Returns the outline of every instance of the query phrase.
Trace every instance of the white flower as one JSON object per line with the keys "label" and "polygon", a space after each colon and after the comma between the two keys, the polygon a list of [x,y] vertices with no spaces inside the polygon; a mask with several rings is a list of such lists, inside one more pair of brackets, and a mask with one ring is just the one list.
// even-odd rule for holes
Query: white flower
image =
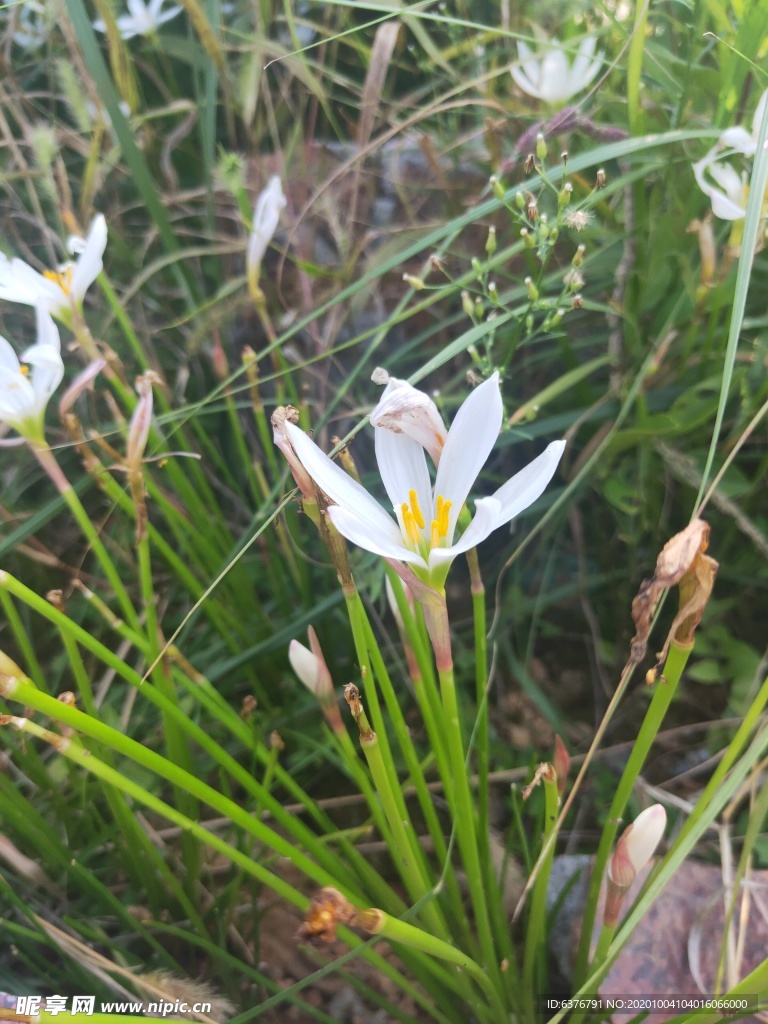
{"label": "white flower", "polygon": [[601,66],[602,54],[595,56],[596,38],[588,35],[582,41],[572,62],[557,39],[552,39],[545,47],[541,56],[537,56],[525,42],[517,41],[519,64],[511,67],[511,74],[516,84],[527,94],[551,104],[563,104],[589,85],[597,74]]}
{"label": "white flower", "polygon": [[609,866],[608,874],[612,882],[621,887],[626,887],[632,884],[637,874],[651,859],[663,835],[666,825],[666,812],[662,805],[654,804],[642,812],[625,830],[619,840]]}
{"label": "white flower", "polygon": [[68,241],[69,251],[78,257],[75,263],[71,261],[59,266],[56,271],[45,271],[41,274],[17,257],[9,261],[4,255],[0,254],[0,298],[29,305],[36,305],[42,301],[53,316],[69,324],[71,320],[73,307],[77,309],[81,308],[85,293],[103,268],[102,260],[107,240],[107,227],[103,215],[99,214],[93,220],[86,240],[73,236]]}
{"label": "white flower", "polygon": [[309,474],[335,504],[328,508],[328,515],[339,532],[355,544],[382,557],[409,564],[420,580],[435,588],[442,588],[453,558],[480,543],[495,529],[505,524],[539,497],[555,472],[566,442],[552,442],[544,453],[508,481],[491,496],[476,500],[474,517],[464,533],[454,541],[458,517],[472,487],[497,438],[504,416],[497,372],[469,395],[458,411],[443,446],[433,488],[422,444],[405,434],[380,427],[375,430],[376,455],[381,476],[395,514],[396,522],[362,486],[350,477],[315,445],[303,431],[288,421],[285,425],[297,454]]}
{"label": "white flower", "polygon": [[[138,35],[145,36],[152,35],[156,33],[160,25],[175,17],[184,9],[180,6],[173,6],[166,11],[162,11],[164,0],[149,0],[148,5],[141,0],[127,0],[129,14],[117,16],[116,22],[120,35],[124,40],[128,40]],[[92,24],[97,31],[106,32],[106,26],[103,20],[99,19]]]}
{"label": "white flower", "polygon": [[258,288],[258,281],[262,259],[277,229],[281,211],[286,207],[287,201],[282,189],[281,181],[278,175],[272,175],[265,189],[259,195],[255,205],[252,226],[246,253],[246,265],[248,281],[252,291]]}
{"label": "white flower", "polygon": [[62,379],[64,371],[60,350],[60,340],[58,330],[44,305],[37,304],[37,343],[23,353],[20,361],[9,342],[0,336],[0,421],[11,427],[28,440],[36,444],[44,444],[43,424],[45,411],[50,398]]}
{"label": "white flower", "polygon": [[740,125],[724,130],[715,146],[699,161],[691,165],[697,182],[703,192],[710,198],[714,215],[725,220],[737,220],[745,218],[748,194],[747,173],[738,171],[727,160],[736,154],[751,158],[756,152],[760,141],[759,136],[760,127],[768,96],[768,88],[760,98],[753,120],[752,133]]}
{"label": "white flower", "polygon": [[45,43],[50,35],[54,20],[51,16],[51,12],[46,10],[45,6],[37,0],[27,0],[19,6],[18,19],[18,29],[14,32],[13,40],[17,45],[26,50],[32,50],[37,49]]}

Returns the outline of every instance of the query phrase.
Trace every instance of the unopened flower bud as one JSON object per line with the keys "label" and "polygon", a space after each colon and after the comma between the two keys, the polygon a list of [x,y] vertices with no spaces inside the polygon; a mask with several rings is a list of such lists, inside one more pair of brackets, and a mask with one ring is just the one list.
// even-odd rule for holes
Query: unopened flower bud
{"label": "unopened flower bud", "polygon": [[570,201],[572,196],[573,188],[571,183],[567,182],[558,194],[558,206],[561,208],[565,207]]}
{"label": "unopened flower bud", "polygon": [[601,168],[596,173],[596,188],[601,189],[605,187],[606,181],[606,175],[605,170]]}
{"label": "unopened flower bud", "polygon": [[540,161],[545,161],[547,154],[547,148],[543,133],[538,133],[536,137],[536,155]]}
{"label": "unopened flower bud", "polygon": [[489,282],[487,287],[488,291],[488,295],[491,301],[494,305],[498,305],[499,301],[499,297],[497,289],[495,282]]}
{"label": "unopened flower bud", "polygon": [[502,182],[495,176],[491,176],[490,183],[493,194],[497,199],[503,201],[505,197],[505,191]]}
{"label": "unopened flower bud", "polygon": [[531,277],[527,276],[524,280],[529,300],[533,302],[537,301],[539,297],[539,292]]}
{"label": "unopened flower bud", "polygon": [[482,277],[482,266],[479,259],[476,257],[471,258],[471,265],[474,273],[479,281]]}
{"label": "unopened flower bud", "polygon": [[571,263],[574,268],[580,268],[583,263],[586,249],[584,245],[580,244],[577,248]]}
{"label": "unopened flower bud", "polygon": [[526,202],[524,194],[518,190],[515,195],[515,203],[518,209],[522,211],[526,207]]}
{"label": "unopened flower bud", "polygon": [[473,317],[474,313],[474,305],[468,292],[465,289],[461,294],[462,309],[467,316]]}
{"label": "unopened flower bud", "polygon": [[327,722],[336,733],[344,732],[344,727],[334,690],[330,673],[314,629],[309,627],[308,634],[311,650],[306,648],[296,640],[292,640],[289,646],[289,659],[292,667],[298,678],[317,699]]}
{"label": "unopened flower bud", "polygon": [[139,471],[148,439],[153,411],[153,384],[160,383],[160,378],[152,371],[148,371],[136,379],[135,385],[140,397],[133,414],[129,429],[126,453],[126,462],[130,471]]}
{"label": "unopened flower bud", "polygon": [[552,316],[550,320],[550,329],[557,327],[560,323],[564,315],[564,311],[561,309],[557,309]]}
{"label": "unopened flower bud", "polygon": [[535,247],[535,240],[531,234],[526,228],[521,228],[520,235],[526,248],[531,249]]}
{"label": "unopened flower bud", "polygon": [[526,215],[530,221],[537,221],[539,214],[536,197],[531,193],[526,193]]}
{"label": "unopened flower bud", "polygon": [[279,175],[272,175],[265,189],[259,194],[255,205],[251,231],[246,252],[246,274],[251,295],[256,299],[260,294],[258,285],[262,260],[277,229],[281,212],[287,205],[287,200],[283,192]]}
{"label": "unopened flower bud", "polygon": [[425,288],[425,284],[423,280],[413,275],[404,272],[402,280],[415,290],[422,290]]}
{"label": "unopened flower bud", "polygon": [[487,254],[490,256],[495,252],[497,247],[496,234],[496,230],[494,226],[490,226],[488,232],[485,249]]}
{"label": "unopened flower bud", "polygon": [[628,888],[634,881],[637,875],[651,859],[662,837],[666,827],[666,812],[662,804],[654,804],[645,810],[625,829],[618,842],[608,869],[609,878],[619,887]]}
{"label": "unopened flower bud", "polygon": [[550,229],[547,220],[546,215],[542,215],[539,222],[537,234],[538,234],[538,239],[540,243],[546,241],[550,234]]}

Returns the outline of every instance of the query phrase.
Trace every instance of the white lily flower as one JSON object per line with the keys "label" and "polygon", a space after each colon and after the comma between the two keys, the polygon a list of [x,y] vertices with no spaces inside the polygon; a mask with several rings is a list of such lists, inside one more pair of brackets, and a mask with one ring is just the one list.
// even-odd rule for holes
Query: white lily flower
{"label": "white lily flower", "polygon": [[44,415],[49,400],[61,381],[64,373],[58,329],[44,305],[37,304],[37,342],[23,353],[20,360],[9,342],[0,336],[0,421],[14,429],[27,440],[35,444],[44,445]]}
{"label": "white lily flower", "polygon": [[699,161],[691,165],[697,182],[703,192],[710,198],[714,215],[721,219],[734,221],[745,218],[748,194],[747,174],[737,171],[727,160],[736,154],[748,157],[754,156],[760,142],[759,135],[761,122],[768,99],[768,89],[765,89],[759,101],[753,118],[752,133],[741,126],[734,126],[723,131],[716,145]]}
{"label": "white lily flower", "polygon": [[47,270],[41,274],[19,258],[9,260],[0,253],[0,298],[29,305],[45,304],[52,315],[67,324],[71,323],[73,308],[80,309],[87,290],[102,270],[107,237],[107,227],[104,215],[98,214],[92,222],[86,240],[73,236],[68,241],[69,251],[78,258],[61,265],[54,271]]}
{"label": "white lily flower", "polygon": [[281,211],[287,206],[279,175],[273,175],[256,200],[251,231],[246,252],[246,272],[251,291],[258,290],[258,282],[262,260],[278,226]]}
{"label": "white lily flower", "polygon": [[458,411],[443,445],[434,488],[431,483],[423,445],[409,436],[381,427],[375,430],[375,448],[380,473],[396,517],[394,521],[381,504],[317,447],[303,431],[289,422],[285,424],[295,451],[308,473],[335,504],[326,510],[337,530],[351,542],[382,557],[410,565],[419,580],[441,590],[453,558],[482,542],[492,531],[508,522],[540,496],[554,474],[565,446],[564,440],[551,443],[544,453],[510,479],[490,497],[477,499],[473,520],[461,536],[454,540],[458,516],[479,473],[489,455],[501,428],[503,413],[498,372],[471,393]]}
{"label": "white lily flower", "polygon": [[556,38],[547,43],[539,57],[525,42],[517,41],[519,63],[509,69],[516,84],[527,94],[550,104],[563,104],[588,86],[599,72],[602,62],[602,54],[595,55],[596,37],[587,35],[582,41],[572,62],[566,51]]}
{"label": "white lily flower", "polygon": [[[160,25],[174,18],[184,9],[180,6],[174,6],[165,11],[161,10],[165,0],[149,0],[148,5],[141,0],[127,0],[128,14],[118,16],[116,22],[120,35],[125,41],[139,35],[146,36],[155,34]],[[106,26],[103,19],[99,19],[92,24],[97,31],[106,32]]]}

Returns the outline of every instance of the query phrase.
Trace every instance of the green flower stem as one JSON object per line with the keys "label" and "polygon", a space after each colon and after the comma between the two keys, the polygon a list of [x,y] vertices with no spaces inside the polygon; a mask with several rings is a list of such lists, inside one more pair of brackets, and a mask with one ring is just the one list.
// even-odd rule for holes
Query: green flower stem
{"label": "green flower stem", "polygon": [[477,843],[474,809],[465,760],[453,669],[437,665],[444,710],[444,723],[452,769],[452,780],[455,797],[456,815],[455,827],[460,852],[465,868],[475,922],[484,961],[492,981],[496,984],[500,982],[499,964],[490,924],[490,918]]}
{"label": "green flower stem", "polygon": [[14,638],[28,667],[28,675],[32,677],[37,685],[42,688],[44,684],[44,674],[40,665],[33,645],[30,641],[19,614],[10,595],[4,590],[0,590],[0,603],[6,619],[11,628]]}
{"label": "green flower stem", "polygon": [[33,447],[34,452],[44,470],[48,473],[71,512],[89,543],[112,587],[126,620],[136,629],[140,629],[138,616],[123,584],[120,574],[116,568],[78,496],[62,472],[50,448],[46,447]]}
{"label": "green flower stem", "polygon": [[578,983],[586,976],[589,960],[589,953],[599,894],[605,870],[623,814],[644,763],[671,703],[693,645],[682,646],[672,641],[661,678],[657,683],[654,693],[610,807],[595,858],[584,914],[575,975]]}
{"label": "green flower stem", "polygon": [[386,571],[390,579],[407,638],[413,651],[420,671],[421,680],[413,679],[414,692],[427,732],[431,751],[434,755],[440,776],[446,783],[446,798],[452,806],[452,795],[451,788],[447,783],[450,778],[449,761],[442,726],[442,712],[434,669],[428,646],[424,641],[417,618],[408,601],[402,584],[394,572],[388,566]]}
{"label": "green flower stem", "polygon": [[[510,1019],[497,991],[488,976],[476,962],[455,947],[406,922],[391,917],[380,911],[362,912],[362,917],[375,916],[370,924],[360,924],[368,930],[393,942],[417,949],[455,965],[471,977],[485,996],[494,1015],[491,1019],[494,1024],[501,1024]],[[475,1011],[480,1011],[484,1008],[475,1006]]]}
{"label": "green flower stem", "polygon": [[[426,896],[434,896],[434,891],[419,859],[413,856],[414,837],[412,824],[400,817],[392,783],[382,759],[377,734],[367,725],[367,721],[360,720],[360,742],[372,775],[375,787],[382,803],[392,837],[391,853],[393,862],[401,876],[413,903],[419,903]],[[434,899],[430,898],[420,908],[419,912],[425,924],[433,934],[449,937],[450,933]]]}
{"label": "green flower stem", "polygon": [[[149,541],[146,529],[142,529],[137,546],[141,594],[145,613],[149,663],[156,666],[149,676],[157,689],[171,705],[178,710],[178,700],[167,665],[161,657],[161,638],[154,589]],[[192,774],[194,765],[186,736],[177,723],[177,719],[163,712],[163,731],[169,759]],[[183,859],[186,870],[185,886],[191,896],[197,883],[200,866],[200,852],[198,844],[187,833],[182,833],[181,842]],[[175,796],[177,805],[186,816],[194,820],[199,819],[199,805],[186,791],[176,789]]]}
{"label": "green flower stem", "polygon": [[594,956],[590,965],[590,971],[598,970],[606,958],[609,948],[615,936],[616,929],[616,925],[608,925],[603,922]]}
{"label": "green flower stem", "polygon": [[478,780],[477,791],[478,831],[481,854],[484,864],[489,862],[488,847],[489,825],[489,747],[487,635],[485,591],[479,567],[477,548],[472,548],[465,556],[469,567],[473,610],[477,720],[475,736],[476,769]]}
{"label": "green flower stem", "polygon": [[[366,642],[376,678],[382,691],[389,714],[423,815],[435,848],[435,852],[441,864],[445,865],[447,860],[447,848],[432,796],[427,786],[423,771],[415,749],[396,694],[368,619],[364,616]],[[470,937],[462,910],[462,899],[454,873],[449,870],[444,875],[449,902],[465,933],[465,939]]]}
{"label": "green flower stem", "polygon": [[362,602],[356,589],[347,586],[343,589],[352,631],[356,654],[361,674],[366,701],[370,712],[374,730],[378,738],[378,749],[388,783],[399,821],[407,823],[407,841],[406,848],[410,850],[411,858],[418,863],[425,882],[421,895],[429,889],[428,874],[423,853],[419,844],[399,785],[397,772],[386,732],[375,679],[369,656],[365,626],[366,618]]}
{"label": "green flower stem", "polygon": [[[523,964],[522,992],[530,1020],[536,1020],[535,994],[544,990],[542,984],[546,976],[546,927],[547,911],[546,902],[548,883],[555,852],[555,844],[552,843],[537,875],[532,892],[527,923]],[[544,816],[542,845],[546,844],[557,822],[559,803],[557,776],[554,770],[549,771],[545,769],[542,775],[544,794]]]}

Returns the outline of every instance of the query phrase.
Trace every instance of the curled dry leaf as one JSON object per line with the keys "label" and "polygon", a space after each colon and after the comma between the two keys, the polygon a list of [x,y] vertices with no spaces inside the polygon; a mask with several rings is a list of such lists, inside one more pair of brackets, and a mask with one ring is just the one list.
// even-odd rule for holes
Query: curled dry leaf
{"label": "curled dry leaf", "polygon": [[630,661],[637,664],[645,656],[652,620],[662,593],[671,586],[679,585],[680,609],[673,622],[663,648],[658,657],[661,662],[664,658],[673,639],[682,645],[690,645],[712,590],[719,563],[705,554],[709,538],[709,525],[701,519],[697,519],[667,542],[658,557],[653,579],[643,581],[632,604],[632,617],[636,627],[636,634],[632,641]]}

